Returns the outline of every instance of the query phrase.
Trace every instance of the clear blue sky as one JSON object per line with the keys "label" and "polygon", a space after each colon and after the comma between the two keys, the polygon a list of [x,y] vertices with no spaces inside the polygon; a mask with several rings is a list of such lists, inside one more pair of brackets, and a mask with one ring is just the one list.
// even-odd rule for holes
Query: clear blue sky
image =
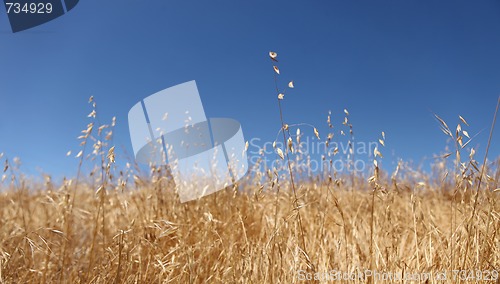
{"label": "clear blue sky", "polygon": [[[308,1],[166,1],[160,0],[138,1],[85,0],[65,16],[27,31],[12,34],[2,5],[0,9],[0,151],[11,157],[21,157],[25,171],[36,174],[38,167],[47,173],[72,175],[76,170],[76,160],[65,156],[68,150],[78,151],[77,137],[88,121],[86,117],[90,109],[86,102],[92,94],[98,102],[101,119],[108,121],[116,115],[118,125],[115,138],[117,148],[123,147],[132,152],[127,123],[127,112],[139,100],[162,89],[191,80],[197,81],[207,117],[230,117],[241,121],[246,139],[258,137],[265,141],[274,139],[279,123],[271,64],[267,55],[270,50],[278,52],[283,84],[293,79],[296,87],[284,100],[285,118],[289,123],[305,122],[317,125],[323,137],[326,133],[326,115],[331,109],[337,132],[343,117],[343,108],[349,109],[358,141],[376,141],[384,130],[387,136],[386,147],[383,151],[388,161],[399,158],[418,162],[444,150],[446,141],[430,111],[437,113],[454,128],[459,114],[468,119],[470,135],[485,129],[471,145],[479,147],[479,154],[483,154],[496,101],[500,91],[500,2],[492,0],[476,1],[439,0],[367,1]],[[500,155],[500,129],[496,129],[490,157]]]}

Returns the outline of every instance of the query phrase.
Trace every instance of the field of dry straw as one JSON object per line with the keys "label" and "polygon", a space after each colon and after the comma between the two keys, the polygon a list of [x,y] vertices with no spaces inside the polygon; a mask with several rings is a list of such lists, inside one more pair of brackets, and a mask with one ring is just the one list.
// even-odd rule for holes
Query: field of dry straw
{"label": "field of dry straw", "polygon": [[[275,77],[277,104],[281,119],[280,140],[288,149],[276,148],[275,158],[289,163],[285,170],[266,169],[263,165],[234,186],[195,201],[180,204],[173,182],[165,168],[150,165],[150,172],[140,172],[133,162],[120,169],[112,135],[115,121],[105,125],[98,124],[95,100],[91,99],[90,122],[80,137],[82,151],[76,154],[81,163],[75,178],[54,183],[47,174],[44,182],[33,182],[20,172],[15,159],[0,157],[4,166],[0,195],[0,283],[300,283],[304,279],[319,277],[318,283],[336,279],[351,283],[439,283],[478,282],[499,283],[500,261],[500,194],[499,190],[500,164],[498,157],[476,158],[468,144],[467,121],[457,115],[457,128],[452,128],[437,116],[437,124],[456,148],[436,160],[432,172],[411,171],[402,163],[394,173],[379,168],[385,142],[385,135],[380,137],[373,168],[367,176],[346,172],[342,173],[326,172],[309,176],[293,166],[300,153],[294,127],[283,120],[285,93],[278,86],[280,81],[277,54],[270,52]],[[342,125],[347,138],[354,136],[347,109]],[[370,277],[367,271],[390,274],[395,278]],[[96,165],[90,173],[83,170],[85,164]],[[324,140],[335,141],[335,135],[321,135]],[[435,278],[444,273],[448,279],[440,281]],[[319,137],[318,129],[312,127],[310,132]],[[294,87],[291,81],[284,89],[290,90]],[[407,276],[406,280],[397,279],[398,275]]]}

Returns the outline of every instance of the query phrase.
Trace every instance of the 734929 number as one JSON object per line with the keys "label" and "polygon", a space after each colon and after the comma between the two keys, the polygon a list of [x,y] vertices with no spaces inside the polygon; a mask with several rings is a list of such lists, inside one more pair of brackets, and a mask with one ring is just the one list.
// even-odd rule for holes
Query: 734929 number
{"label": "734929 number", "polygon": [[52,13],[53,9],[53,7],[51,3],[17,3],[13,2],[15,3],[5,3],[7,8],[7,14],[12,13],[18,14],[22,13],[29,14],[27,13],[34,14],[48,14]]}

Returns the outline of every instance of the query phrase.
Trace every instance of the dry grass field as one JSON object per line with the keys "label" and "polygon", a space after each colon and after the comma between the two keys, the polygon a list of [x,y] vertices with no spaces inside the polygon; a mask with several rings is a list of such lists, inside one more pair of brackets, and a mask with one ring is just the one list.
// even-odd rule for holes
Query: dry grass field
{"label": "dry grass field", "polygon": [[[336,183],[304,183],[299,190],[299,209],[295,209],[293,194],[286,190],[260,192],[259,187],[246,186],[240,191],[228,189],[193,202],[181,204],[168,182],[159,179],[145,184],[138,183],[137,189],[122,189],[101,190],[97,195],[94,187],[87,185],[54,187],[49,183],[29,192],[25,186],[2,193],[0,199],[0,261],[0,279],[2,283],[235,283],[297,283],[302,269],[305,273],[338,271],[355,273],[366,270],[397,273],[434,273],[448,271],[448,278],[456,270],[482,270],[484,275],[500,267],[500,208],[498,192],[481,190],[475,215],[471,220],[475,196],[470,194],[451,195],[452,189],[433,187],[417,189],[417,185],[402,181],[386,187],[385,191],[358,190]],[[357,278],[351,282],[364,283],[369,279]],[[302,250],[302,232],[306,249]],[[283,183],[281,188],[287,188],[289,184]],[[448,283],[459,282],[451,279]]]}
{"label": "dry grass field", "polygon": [[[290,166],[283,171],[268,169],[257,170],[235,185],[195,201],[180,204],[173,182],[163,168],[152,166],[149,173],[140,173],[130,163],[123,169],[116,168],[112,132],[115,122],[101,126],[96,120],[95,102],[91,99],[92,111],[89,116],[92,121],[80,136],[82,151],[75,156],[82,162],[97,165],[91,173],[84,173],[81,166],[76,177],[57,184],[47,175],[44,182],[33,182],[23,176],[14,161],[2,156],[3,172],[0,195],[0,283],[300,283],[304,282],[385,283],[443,283],[476,282],[499,283],[500,261],[500,194],[499,190],[500,160],[484,159],[466,151],[467,135],[461,129],[451,130],[446,123],[438,118],[439,127],[455,142],[456,150],[438,159],[432,172],[412,171],[402,166],[395,172],[387,173],[379,165],[385,137],[380,140],[372,169],[367,177],[350,173],[316,173],[309,175]],[[276,159],[293,160],[301,148],[293,149],[288,125],[282,120],[283,143],[289,148],[277,150]],[[346,110],[345,126],[347,134],[351,128]],[[283,112],[281,95],[278,99],[279,111]],[[462,125],[467,124],[461,116]]]}

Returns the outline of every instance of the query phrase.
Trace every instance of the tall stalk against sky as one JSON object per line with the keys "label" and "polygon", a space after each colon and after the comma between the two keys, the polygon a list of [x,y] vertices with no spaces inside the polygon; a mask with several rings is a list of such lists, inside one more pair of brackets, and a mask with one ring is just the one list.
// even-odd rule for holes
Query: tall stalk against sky
{"label": "tall stalk against sky", "polygon": [[[283,145],[287,145],[283,155],[281,148],[276,148],[276,152],[283,161],[286,157],[290,179],[290,183],[293,193],[294,200],[293,201],[293,207],[297,214],[297,220],[300,232],[300,243],[301,249],[304,255],[309,268],[313,271],[315,270],[315,266],[311,262],[307,251],[302,220],[300,212],[301,205],[299,204],[299,200],[297,196],[297,190],[295,182],[289,153],[293,148],[293,144],[289,130],[289,125],[285,123],[283,116],[282,100],[283,102],[286,90],[280,91],[278,84],[278,75],[280,75],[280,70],[278,66],[277,52],[269,52],[269,56],[273,63],[275,88],[279,111],[281,126],[281,131],[283,135]],[[291,80],[288,84],[288,88],[290,89],[294,88],[294,84]],[[314,128],[315,135],[319,138],[319,134],[316,128]],[[286,138],[288,133],[288,139]]]}

